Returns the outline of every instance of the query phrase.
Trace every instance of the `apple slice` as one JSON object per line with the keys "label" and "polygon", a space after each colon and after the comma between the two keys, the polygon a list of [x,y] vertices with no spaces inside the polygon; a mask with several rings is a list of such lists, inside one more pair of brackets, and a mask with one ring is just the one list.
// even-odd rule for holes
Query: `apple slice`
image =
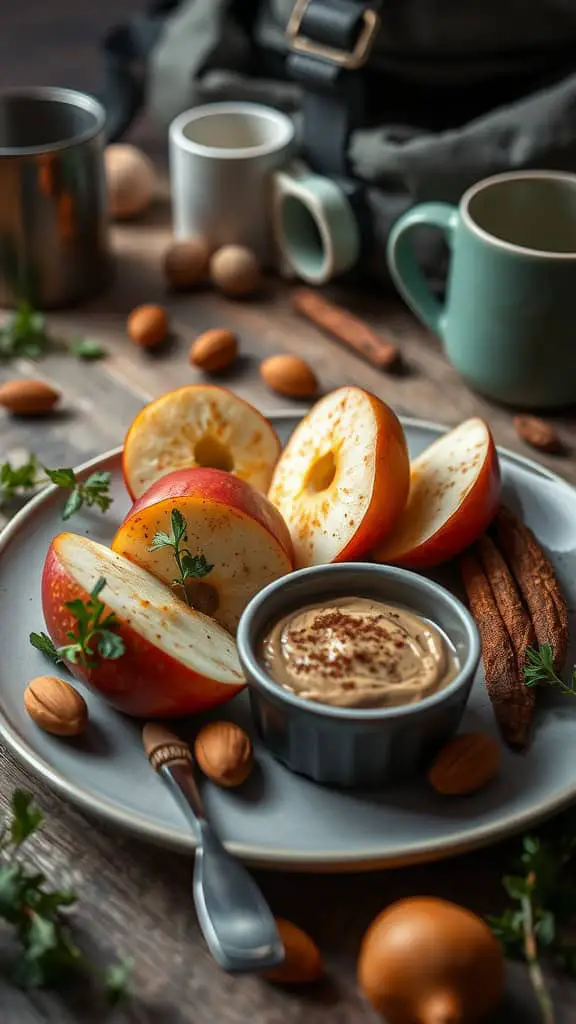
{"label": "apple slice", "polygon": [[[202,579],[189,579],[186,584],[189,600],[198,609],[213,616],[227,629],[234,632],[243,611],[252,596],[264,586],[293,569],[293,554],[289,531],[279,512],[266,497],[241,480],[220,469],[197,469],[175,471],[160,479],[136,502],[118,531],[111,546],[114,550],[142,566],[166,583],[171,583],[179,576],[172,547],[161,547],[151,551],[155,533],[170,533],[172,510],[179,509],[186,523],[186,534],[182,544],[193,555],[203,555],[213,569]],[[180,587],[175,592],[183,596]]]}
{"label": "apple slice", "polygon": [[191,609],[175,597],[171,590],[143,569],[107,548],[85,537],[63,532],[52,540],[44,566],[42,582],[43,611],[48,631],[56,646],[69,645],[68,630],[76,630],[76,619],[64,604],[79,598],[85,603],[98,579],[104,577],[106,583],[100,598],[106,605],[106,614],[113,612],[118,622],[114,629],[123,639],[126,651],[116,661],[98,657],[94,666],[70,665],[71,671],[88,684],[121,712],[137,717],[182,716],[218,706],[243,689],[244,681],[234,639],[215,621]]}
{"label": "apple slice", "polygon": [[266,494],[281,448],[279,438],[267,419],[249,404],[227,389],[210,385],[189,385],[169,392],[145,406],[136,417],[128,431],[124,444],[123,470],[126,486],[132,498],[140,497],[154,482],[169,472],[183,468],[210,467],[228,471]]}
{"label": "apple slice", "polygon": [[471,418],[438,439],[414,460],[411,466],[410,494],[406,508],[396,527],[373,552],[377,561],[415,568],[434,566],[450,559],[470,546],[486,529],[496,513],[500,496],[500,476],[497,452],[488,425],[480,418]]}
{"label": "apple slice", "polygon": [[409,458],[403,430],[394,412],[378,398],[360,388],[351,386],[337,389],[320,400],[296,428],[276,466],[269,494],[270,499],[282,514],[291,532],[297,567],[356,559],[365,554],[393,527],[405,505],[409,486]]}

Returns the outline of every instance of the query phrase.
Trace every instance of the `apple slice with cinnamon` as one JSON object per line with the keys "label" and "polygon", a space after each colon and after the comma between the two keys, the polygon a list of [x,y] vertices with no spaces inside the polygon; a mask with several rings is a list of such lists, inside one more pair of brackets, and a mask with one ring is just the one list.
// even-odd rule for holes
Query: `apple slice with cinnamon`
{"label": "apple slice with cinnamon", "polygon": [[409,484],[409,460],[404,432],[394,412],[377,397],[359,387],[347,386],[333,391],[320,400],[296,428],[277,464],[268,496],[279,510],[290,529],[297,565],[301,567],[360,558],[382,539],[395,524],[405,505]]}
{"label": "apple slice with cinnamon", "polygon": [[498,458],[493,439],[487,424],[479,418],[471,418],[441,437],[421,453],[411,464],[410,491],[406,507],[395,528],[374,551],[374,558],[380,562],[414,568],[432,567],[450,559],[471,545],[486,529],[496,514],[500,497],[500,478]]}

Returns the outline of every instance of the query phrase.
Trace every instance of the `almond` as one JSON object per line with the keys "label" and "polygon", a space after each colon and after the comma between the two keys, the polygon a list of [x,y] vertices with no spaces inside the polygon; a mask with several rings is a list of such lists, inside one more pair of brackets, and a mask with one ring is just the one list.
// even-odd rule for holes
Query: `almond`
{"label": "almond", "polygon": [[194,754],[197,764],[205,775],[222,787],[229,788],[241,785],[248,778],[253,766],[253,751],[250,739],[243,729],[234,723],[227,721],[216,721],[208,724],[201,729],[196,738],[194,748]]}
{"label": "almond", "polygon": [[30,682],[24,693],[24,703],[26,711],[38,726],[48,733],[59,736],[76,736],[85,731],[88,720],[88,709],[83,697],[69,684],[60,678],[51,676],[40,676]]}
{"label": "almond", "polygon": [[36,379],[16,379],[7,382],[0,386],[0,405],[13,415],[37,415],[49,413],[58,401],[60,396],[59,392],[43,381]]}
{"label": "almond", "polygon": [[131,340],[137,345],[143,348],[150,349],[154,348],[163,342],[167,336],[169,327],[167,314],[164,308],[158,305],[150,304],[145,304],[134,309],[130,314],[127,321],[127,332]]}
{"label": "almond", "polygon": [[261,377],[270,388],[285,396],[303,398],[313,397],[317,393],[318,387],[317,378],[308,364],[298,357],[290,355],[277,355],[264,360],[260,367]]}
{"label": "almond", "polygon": [[223,328],[216,328],[205,332],[197,338],[191,347],[189,357],[191,363],[209,373],[216,373],[224,370],[230,366],[237,356],[238,346],[237,336],[230,330]]}
{"label": "almond", "polygon": [[500,767],[501,753],[499,743],[487,734],[478,732],[460,734],[445,745],[437,756],[428,772],[428,779],[433,788],[440,794],[450,796],[469,795],[484,787],[497,773]]}
{"label": "almond", "polygon": [[555,428],[552,424],[534,416],[525,416],[519,415],[514,418],[514,426],[518,437],[534,448],[550,453],[559,453],[563,447],[559,436]]}
{"label": "almond", "polygon": [[307,984],[318,980],[324,975],[324,965],[320,951],[312,939],[301,929],[289,921],[281,918],[276,918],[276,922],[285,952],[285,960],[281,965],[263,973],[266,979],[284,984]]}

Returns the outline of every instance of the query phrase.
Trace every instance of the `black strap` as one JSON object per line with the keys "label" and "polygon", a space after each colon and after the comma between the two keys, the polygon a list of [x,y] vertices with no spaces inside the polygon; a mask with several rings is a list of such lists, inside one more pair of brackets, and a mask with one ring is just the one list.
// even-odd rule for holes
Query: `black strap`
{"label": "black strap", "polygon": [[179,6],[180,0],[154,0],[147,10],[108,32],[102,42],[104,84],[100,97],[107,113],[106,130],[107,141],[112,142],[121,137],[129,127],[143,105],[145,97],[146,73],[147,60],[159,37],[166,16]]}
{"label": "black strap", "polygon": [[365,27],[365,13],[367,9],[375,10],[378,5],[374,3],[368,5],[365,0],[309,0],[298,29],[299,37],[308,40],[318,49],[318,53],[299,52],[293,41],[287,64],[288,73],[300,84],[303,91],[303,156],[313,169],[325,175],[347,177],[349,173],[348,149],[351,132],[361,122],[364,109],[364,75],[362,69],[346,69],[324,52],[327,48],[347,53],[353,52]]}

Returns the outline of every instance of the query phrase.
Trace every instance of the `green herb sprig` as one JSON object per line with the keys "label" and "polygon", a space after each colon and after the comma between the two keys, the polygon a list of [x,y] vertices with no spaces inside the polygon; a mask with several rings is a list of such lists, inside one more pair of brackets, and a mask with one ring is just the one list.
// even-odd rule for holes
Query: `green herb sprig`
{"label": "green herb sprig", "polygon": [[76,944],[65,916],[66,911],[77,902],[77,896],[70,890],[49,888],[45,875],[25,863],[22,857],[22,846],[42,825],[43,815],[28,793],[16,789],[11,799],[11,817],[0,827],[0,918],[13,928],[21,951],[15,966],[15,976],[18,983],[27,988],[51,987],[77,970],[89,970],[102,978],[110,1002],[116,1003],[126,995],[131,965],[123,962],[113,965],[104,972],[95,970],[85,958]]}
{"label": "green herb sprig", "polygon": [[78,481],[74,470],[70,468],[50,469],[44,467],[44,471],[51,482],[62,488],[70,491],[62,512],[62,520],[68,520],[84,506],[89,507],[97,506],[103,513],[109,509],[113,501],[109,492],[111,477],[111,473],[107,471],[97,471],[93,473],[83,482]]}
{"label": "green herb sprig", "polygon": [[23,300],[18,306],[15,312],[0,329],[0,361],[7,361],[13,358],[19,357],[36,359],[43,355],[52,347],[53,343],[47,331],[44,316],[32,308],[29,302]]}
{"label": "green herb sprig", "polygon": [[544,683],[557,688],[563,693],[576,696],[576,666],[573,670],[571,680],[567,683],[559,677],[554,668],[554,652],[551,644],[545,643],[536,648],[529,646],[526,650],[527,663],[524,672],[524,681],[528,687],[532,687]]}
{"label": "green herb sprig", "polygon": [[17,467],[13,467],[10,462],[6,461],[0,465],[0,508],[4,507],[16,498],[27,493],[38,485],[38,463],[35,455],[31,455],[28,461]]}
{"label": "green herb sprig", "polygon": [[118,623],[113,611],[103,618],[106,607],[99,597],[106,584],[105,577],[100,577],[90,593],[90,598],[85,602],[79,598],[64,604],[76,619],[76,627],[66,633],[71,643],[56,649],[57,655],[65,661],[90,667],[94,667],[100,659],[116,660],[126,652],[123,638],[113,630]]}
{"label": "green herb sprig", "polygon": [[561,816],[543,828],[539,834],[524,837],[515,874],[504,877],[503,883],[512,903],[500,916],[488,918],[494,933],[510,956],[524,959],[527,964],[532,985],[539,1003],[543,1024],[555,1024],[554,1007],[544,974],[544,962],[549,962],[561,968],[568,974],[576,976],[576,943],[570,939],[570,930],[576,917],[576,883],[573,878],[573,870],[576,865],[576,813],[572,811]]}
{"label": "green herb sprig", "polygon": [[152,552],[167,547],[172,548],[179,576],[172,581],[172,586],[183,592],[184,598],[190,606],[191,600],[186,588],[186,582],[190,579],[201,579],[208,575],[214,567],[208,562],[203,554],[194,555],[182,545],[186,539],[186,520],[179,509],[173,508],[171,515],[171,530],[170,534],[160,531],[154,535],[153,542],[149,550]]}
{"label": "green herb sprig", "polygon": [[32,646],[43,654],[56,665],[63,665],[63,659],[60,655],[57,649],[48,635],[43,632],[33,632],[29,634],[29,641]]}

